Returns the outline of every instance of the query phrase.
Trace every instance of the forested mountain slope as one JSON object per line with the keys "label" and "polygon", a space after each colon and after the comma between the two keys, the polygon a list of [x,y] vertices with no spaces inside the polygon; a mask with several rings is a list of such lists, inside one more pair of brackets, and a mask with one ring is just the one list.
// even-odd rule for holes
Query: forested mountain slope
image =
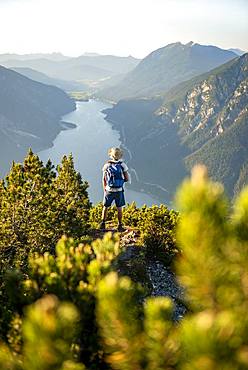
{"label": "forested mountain slope", "polygon": [[114,87],[102,90],[98,95],[117,101],[122,98],[139,97],[150,97],[164,92],[181,82],[208,71],[238,56],[233,52],[213,46],[208,46],[196,44],[192,42],[185,45],[179,42],[177,42],[154,51],[141,61],[136,68],[125,76],[123,80]]}
{"label": "forested mountain slope", "polygon": [[13,71],[0,66],[0,145],[1,167],[1,173],[5,172],[9,167],[12,160],[20,159],[30,146],[31,147],[38,150],[51,145],[53,140],[61,129],[60,120],[61,116],[75,109],[75,102],[67,96],[65,92],[55,87],[42,84],[31,80]]}
{"label": "forested mountain slope", "polygon": [[165,121],[168,119],[172,122],[180,127],[179,133],[183,143],[192,151],[191,155],[184,160],[189,169],[197,162],[203,162],[208,166],[210,174],[213,178],[223,182],[229,194],[233,195],[235,185],[239,178],[242,167],[246,165],[248,154],[248,96],[247,92],[248,86],[248,53],[238,59],[223,66],[213,71],[209,76],[198,83],[184,95],[183,89],[181,95],[167,104],[165,99],[165,103],[159,111]]}
{"label": "forested mountain slope", "polygon": [[164,189],[149,186],[151,190],[164,199],[171,199],[179,182],[192,166],[199,161],[206,164],[212,177],[223,182],[229,195],[233,196],[236,190],[243,186],[247,181],[248,135],[248,124],[247,120],[248,102],[247,86],[248,82],[248,53],[206,74],[180,84],[156,100],[158,108],[152,106],[145,118],[143,114],[144,104],[148,106],[152,100],[131,100],[121,101],[111,110],[107,110],[107,119],[120,125],[125,144],[132,152],[131,163],[136,170],[141,187],[146,183],[153,183],[161,185]]}

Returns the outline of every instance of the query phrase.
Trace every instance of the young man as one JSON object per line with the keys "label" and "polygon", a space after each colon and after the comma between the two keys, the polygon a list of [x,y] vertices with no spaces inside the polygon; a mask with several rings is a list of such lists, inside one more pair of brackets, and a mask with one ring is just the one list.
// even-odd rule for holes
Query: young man
{"label": "young man", "polygon": [[122,156],[122,152],[120,148],[111,148],[108,152],[110,159],[102,168],[103,173],[102,182],[104,191],[103,208],[102,217],[102,221],[100,225],[100,229],[105,229],[105,223],[107,215],[107,210],[111,205],[114,200],[117,208],[118,216],[118,226],[117,231],[121,232],[125,230],[122,225],[122,208],[125,204],[124,191],[123,187],[125,182],[129,181],[128,166],[121,160]]}

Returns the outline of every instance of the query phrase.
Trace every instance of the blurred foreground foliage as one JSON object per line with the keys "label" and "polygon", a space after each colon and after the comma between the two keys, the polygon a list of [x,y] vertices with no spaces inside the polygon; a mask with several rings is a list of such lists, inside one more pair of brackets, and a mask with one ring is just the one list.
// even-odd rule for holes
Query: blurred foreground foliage
{"label": "blurred foreground foliage", "polygon": [[[31,240],[25,269],[17,264],[1,277],[5,290],[1,289],[2,323],[7,322],[8,333],[4,326],[0,329],[3,342],[0,346],[0,368],[8,370],[75,370],[79,369],[151,370],[242,370],[248,368],[248,188],[242,191],[231,210],[221,185],[210,181],[203,166],[193,169],[192,177],[184,182],[177,195],[177,206],[180,211],[180,220],[176,212],[168,210],[165,206],[155,207],[137,209],[134,203],[125,210],[129,225],[133,214],[134,227],[140,228],[142,242],[154,244],[153,253],[168,253],[171,244],[174,248],[177,238],[177,249],[181,250],[174,259],[178,277],[185,288],[185,299],[190,310],[180,323],[172,322],[173,302],[167,297],[152,297],[144,299],[142,288],[127,277],[120,277],[114,269],[116,259],[121,252],[118,237],[108,233],[103,239],[89,243],[77,241],[82,235],[76,235],[72,238],[63,236],[54,248],[48,249],[32,249]],[[98,206],[91,209],[90,222],[98,210]],[[65,218],[70,226],[70,217]]]}
{"label": "blurred foreground foliage", "polygon": [[[109,362],[113,369],[122,370],[141,369],[220,370],[242,370],[248,367],[248,235],[248,188],[242,191],[231,211],[221,185],[208,180],[205,168],[200,166],[194,169],[190,180],[185,181],[177,195],[177,205],[181,212],[181,217],[177,230],[178,243],[182,251],[176,262],[176,270],[181,282],[184,286],[186,298],[190,311],[182,321],[176,325],[170,320],[172,304],[167,298],[148,298],[143,307],[143,311],[138,313],[132,301],[134,286],[126,278],[118,279],[116,275],[109,275],[99,283],[98,318]],[[125,303],[125,313],[121,308]]]}

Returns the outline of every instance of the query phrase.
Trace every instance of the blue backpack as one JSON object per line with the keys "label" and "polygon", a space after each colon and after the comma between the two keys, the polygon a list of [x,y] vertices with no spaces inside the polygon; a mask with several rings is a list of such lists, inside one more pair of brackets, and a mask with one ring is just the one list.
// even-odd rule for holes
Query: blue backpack
{"label": "blue backpack", "polygon": [[106,175],[107,185],[111,188],[119,188],[123,187],[124,182],[123,175],[123,168],[121,164],[121,162],[108,162],[109,164],[108,168],[106,170]]}

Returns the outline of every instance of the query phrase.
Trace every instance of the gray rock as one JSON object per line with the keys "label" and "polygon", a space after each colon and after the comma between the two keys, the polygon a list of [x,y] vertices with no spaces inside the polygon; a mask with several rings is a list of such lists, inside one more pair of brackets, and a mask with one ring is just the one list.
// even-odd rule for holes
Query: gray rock
{"label": "gray rock", "polygon": [[151,281],[152,287],[152,291],[151,296],[166,296],[171,298],[174,304],[173,321],[179,321],[183,318],[187,311],[186,307],[182,303],[184,295],[184,290],[179,284],[174,273],[172,272],[170,268],[165,266],[159,261],[154,260],[150,260],[147,264],[147,269],[149,277]]}

